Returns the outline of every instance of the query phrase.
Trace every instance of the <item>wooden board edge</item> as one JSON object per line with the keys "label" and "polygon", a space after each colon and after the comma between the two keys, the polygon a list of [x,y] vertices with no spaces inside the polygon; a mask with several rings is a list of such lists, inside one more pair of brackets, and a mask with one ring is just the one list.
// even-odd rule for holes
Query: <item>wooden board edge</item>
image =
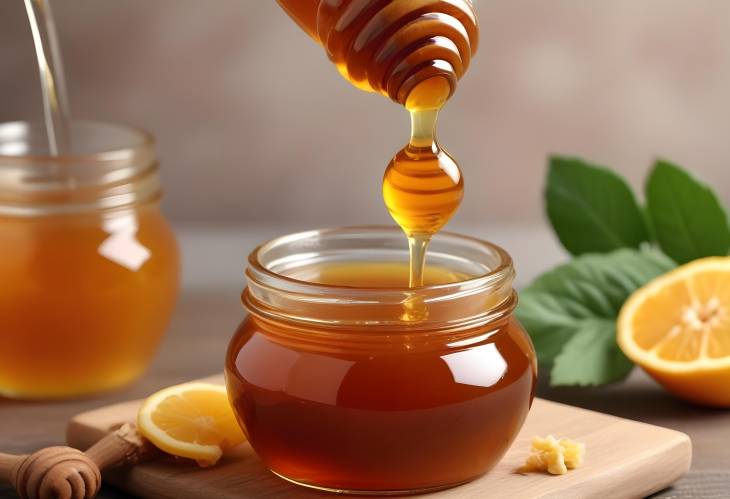
{"label": "wooden board edge", "polygon": [[[632,465],[627,464],[593,476],[591,480],[582,480],[575,484],[570,496],[582,499],[604,499],[612,497],[643,497],[663,489],[672,484],[690,469],[692,458],[692,446],[689,436],[676,430],[569,405],[537,398],[538,403],[589,415],[598,415],[616,424],[629,422],[635,425],[644,426],[662,440],[662,452],[647,452],[645,456],[638,456],[639,462],[634,461]],[[108,421],[112,419],[110,415],[120,412],[129,413],[135,404],[139,404],[142,400],[130,400],[80,413],[70,420],[67,427],[67,440],[70,445],[82,449],[87,448],[103,436],[109,428],[102,428],[98,426],[99,421]],[[144,469],[134,470],[120,469],[107,473],[109,482],[129,491],[129,482],[147,473]],[[566,499],[565,490],[560,492],[554,490],[546,490],[544,494],[531,494],[525,497],[551,499]],[[141,491],[149,497],[163,497],[154,485],[150,490]],[[596,479],[603,480],[605,486],[600,494],[595,493]],[[207,382],[222,383],[222,376],[218,375],[202,380]],[[638,471],[642,463],[651,463],[653,467],[646,464],[644,468],[652,468],[656,471]]]}
{"label": "wooden board edge", "polygon": [[[609,498],[636,499],[645,498],[670,486],[687,473],[691,467],[692,457],[692,446],[690,437],[679,431],[658,427],[665,430],[671,438],[667,440],[661,452],[647,452],[635,462],[611,470],[603,475],[594,475],[571,485],[571,492],[569,497],[575,499],[605,499]],[[551,491],[538,497],[542,499],[569,499],[564,491]],[[647,472],[641,469],[641,464],[650,461],[654,464],[656,479],[647,476]],[[596,486],[596,480],[604,480],[608,483],[599,493],[595,492]],[[616,474],[621,475],[621,480],[616,480]]]}

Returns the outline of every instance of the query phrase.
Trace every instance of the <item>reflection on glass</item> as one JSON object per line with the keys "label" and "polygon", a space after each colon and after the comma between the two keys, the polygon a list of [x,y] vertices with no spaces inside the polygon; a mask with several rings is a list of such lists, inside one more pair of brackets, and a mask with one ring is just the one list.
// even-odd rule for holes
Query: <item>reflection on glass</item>
{"label": "reflection on glass", "polygon": [[442,358],[450,368],[456,383],[474,386],[487,387],[493,386],[503,377],[507,370],[507,363],[494,344],[488,344],[475,349],[470,349],[452,353],[442,356]]}
{"label": "reflection on glass", "polygon": [[151,255],[150,250],[141,244],[137,239],[138,223],[137,218],[134,212],[127,212],[120,214],[115,214],[103,220],[102,229],[110,235],[102,242],[98,250],[102,256],[132,271],[138,271]]}

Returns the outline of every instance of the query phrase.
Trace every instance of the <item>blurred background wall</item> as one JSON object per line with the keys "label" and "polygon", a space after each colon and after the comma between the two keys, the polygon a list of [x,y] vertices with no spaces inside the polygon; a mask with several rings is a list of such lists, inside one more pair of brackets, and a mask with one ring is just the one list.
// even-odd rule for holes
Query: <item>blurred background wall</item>
{"label": "blurred background wall", "polygon": [[[77,117],[133,123],[152,131],[158,137],[166,190],[165,210],[177,223],[285,225],[297,227],[390,222],[380,199],[380,177],[391,155],[407,141],[408,117],[402,109],[381,97],[357,91],[340,78],[321,50],[286,17],[273,0],[124,0],[52,0],[57,18],[69,81],[72,112]],[[476,0],[482,31],[480,51],[461,87],[442,115],[439,137],[463,166],[468,192],[456,223],[483,226],[506,222],[537,224],[542,220],[541,195],[547,153],[575,154],[615,168],[639,187],[654,157],[663,156],[684,165],[715,186],[728,203],[730,197],[730,0]],[[31,42],[22,0],[0,1],[0,121],[40,118],[41,101]]]}

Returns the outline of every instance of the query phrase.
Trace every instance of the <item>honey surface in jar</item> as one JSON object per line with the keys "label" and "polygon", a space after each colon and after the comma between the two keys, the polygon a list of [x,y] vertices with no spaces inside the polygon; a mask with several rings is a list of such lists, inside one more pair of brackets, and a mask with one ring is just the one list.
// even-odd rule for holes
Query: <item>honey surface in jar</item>
{"label": "honey surface in jar", "polygon": [[[311,265],[301,267],[289,277],[308,282],[336,286],[349,286],[363,288],[373,288],[394,289],[405,288],[409,286],[409,266],[403,262],[382,262],[377,264],[352,262],[343,262],[341,263],[330,263],[326,265]],[[423,279],[425,285],[436,285],[457,283],[469,278],[468,275],[438,266],[429,266],[424,269]]]}
{"label": "honey surface in jar", "polygon": [[3,250],[0,262],[0,395],[27,398],[53,398],[101,392],[121,386],[139,376],[148,364],[165,330],[175,302],[178,284],[178,249],[172,233],[154,202],[121,211],[32,217],[0,216],[0,246]]}
{"label": "honey surface in jar", "polygon": [[[261,316],[254,310],[242,323],[232,341],[227,354],[226,376],[230,399],[253,448],[270,470],[299,483],[355,491],[382,490],[417,490],[460,483],[479,476],[502,458],[524,421],[534,394],[535,364],[528,337],[511,315],[490,323],[449,332],[430,330],[415,323],[405,331],[396,308],[384,306],[366,316],[388,322],[376,325],[329,327]],[[333,286],[391,289],[408,285],[408,263],[347,262],[334,264],[314,264],[287,276]],[[424,274],[424,283],[431,285],[462,281],[468,277],[444,268],[429,266]],[[430,320],[451,320],[463,313],[461,301],[432,314]],[[319,308],[318,318],[328,313]]]}

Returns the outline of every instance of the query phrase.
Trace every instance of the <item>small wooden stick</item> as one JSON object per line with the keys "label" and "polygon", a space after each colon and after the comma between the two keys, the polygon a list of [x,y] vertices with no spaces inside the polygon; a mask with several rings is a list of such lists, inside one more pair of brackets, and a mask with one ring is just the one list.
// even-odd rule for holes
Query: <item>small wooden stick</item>
{"label": "small wooden stick", "polygon": [[11,483],[22,499],[90,499],[96,496],[101,486],[101,471],[113,467],[137,463],[157,454],[155,447],[139,435],[133,425],[126,424],[104,437],[85,452],[62,446],[45,448],[30,455],[0,454],[0,480]]}

